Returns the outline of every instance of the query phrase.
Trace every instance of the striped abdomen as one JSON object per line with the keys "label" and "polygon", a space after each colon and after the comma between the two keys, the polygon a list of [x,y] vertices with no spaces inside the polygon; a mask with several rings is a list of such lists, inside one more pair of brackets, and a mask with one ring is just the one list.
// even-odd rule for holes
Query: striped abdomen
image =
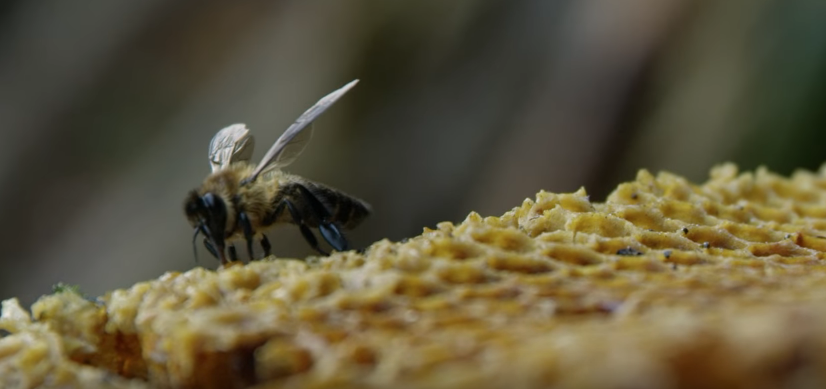
{"label": "striped abdomen", "polygon": [[359,225],[370,213],[370,209],[369,205],[362,201],[337,190],[319,184],[311,183],[313,184],[304,186],[329,210],[331,217],[330,221],[345,229],[352,229]]}
{"label": "striped abdomen", "polygon": [[265,225],[278,221],[293,223],[293,219],[287,206],[288,201],[299,214],[305,224],[311,227],[318,227],[324,218],[344,229],[352,229],[359,225],[371,212],[369,205],[361,200],[357,199],[337,190],[317,183],[305,180],[295,180],[287,183],[282,182],[277,195],[273,200],[274,213],[267,218]]}

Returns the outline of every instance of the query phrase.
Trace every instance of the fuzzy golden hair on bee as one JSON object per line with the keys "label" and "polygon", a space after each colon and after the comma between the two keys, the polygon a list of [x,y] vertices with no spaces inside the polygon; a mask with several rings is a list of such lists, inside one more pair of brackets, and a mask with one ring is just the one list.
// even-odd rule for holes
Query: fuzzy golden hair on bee
{"label": "fuzzy golden hair on bee", "polygon": [[209,160],[212,171],[199,188],[192,190],[185,199],[184,211],[194,230],[193,247],[196,251],[195,244],[199,235],[203,235],[203,242],[208,251],[224,264],[238,258],[233,242],[244,240],[249,257],[253,259],[253,244],[256,239],[262,247],[265,256],[269,256],[271,247],[264,231],[277,224],[287,223],[296,225],[312,249],[326,255],[311,228],[315,228],[332,248],[339,251],[349,250],[349,244],[341,230],[354,228],[372,212],[367,203],[338,190],[295,175],[285,173],[280,170],[294,161],[302,152],[311,138],[313,121],[355,85],[359,80],[355,80],[327,95],[306,111],[282,134],[257,165],[250,164],[255,140],[244,124],[235,124],[220,130],[210,142]]}

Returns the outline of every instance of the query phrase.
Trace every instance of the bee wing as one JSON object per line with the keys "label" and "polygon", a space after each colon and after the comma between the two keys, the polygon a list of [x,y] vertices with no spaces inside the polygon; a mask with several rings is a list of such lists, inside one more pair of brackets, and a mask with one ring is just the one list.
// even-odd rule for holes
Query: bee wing
{"label": "bee wing", "polygon": [[213,172],[223,169],[235,162],[243,161],[247,161],[251,159],[254,147],[254,138],[244,124],[234,124],[219,131],[212,139],[209,146],[209,159]]}
{"label": "bee wing", "polygon": [[342,96],[358,83],[359,80],[354,80],[344,86],[322,98],[315,104],[303,113],[281,136],[270,149],[248,179],[247,182],[251,182],[255,180],[259,174],[266,170],[281,168],[291,164],[301,153],[308,143],[311,137],[312,129],[311,125],[314,120],[325,111]]}

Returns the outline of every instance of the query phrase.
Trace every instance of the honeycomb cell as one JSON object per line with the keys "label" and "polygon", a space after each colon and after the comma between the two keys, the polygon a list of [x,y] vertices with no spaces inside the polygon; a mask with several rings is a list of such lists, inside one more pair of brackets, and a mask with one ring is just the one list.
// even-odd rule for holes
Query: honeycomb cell
{"label": "honeycomb cell", "polygon": [[636,183],[624,183],[619,185],[608,197],[608,203],[632,205],[637,204],[651,204],[657,197],[652,195],[649,191],[641,188],[639,184],[635,182]]}
{"label": "honeycomb cell", "polygon": [[799,246],[790,240],[784,240],[782,241],[767,243],[756,243],[749,246],[749,250],[753,255],[761,257],[775,255],[786,257],[790,257],[811,255],[812,253],[806,249]]}
{"label": "honeycomb cell", "polygon": [[517,230],[511,229],[499,230],[485,229],[483,230],[475,231],[471,233],[472,238],[477,242],[496,247],[505,251],[522,252],[527,252],[533,249],[533,241],[523,233]]}
{"label": "honeycomb cell", "polygon": [[660,204],[659,209],[661,211],[665,218],[678,220],[690,224],[707,225],[713,222],[707,219],[707,215],[702,207],[692,203],[680,201],[668,201]]}
{"label": "honeycomb cell", "polygon": [[500,255],[494,254],[487,258],[487,266],[496,270],[529,274],[547,273],[554,270],[554,267],[550,261],[544,259],[531,257],[520,255]]}
{"label": "honeycomb cell", "polygon": [[618,251],[631,249],[642,252],[647,251],[646,248],[641,246],[639,242],[630,237],[626,238],[601,238],[595,239],[595,241],[591,243],[590,248],[599,253],[605,255],[615,255]]}
{"label": "honeycomb cell", "polygon": [[478,246],[465,242],[458,241],[447,238],[438,238],[429,242],[425,245],[427,254],[437,257],[448,258],[459,260],[463,260],[479,256],[483,252]]}
{"label": "honeycomb cell", "polygon": [[784,239],[786,234],[763,226],[758,226],[742,223],[722,223],[721,227],[737,238],[750,242],[775,242]]}
{"label": "honeycomb cell", "polygon": [[660,173],[658,179],[660,181],[666,181],[670,184],[666,186],[663,192],[663,197],[679,201],[685,202],[689,201],[694,193],[694,191],[688,181],[680,177],[665,173]]}
{"label": "honeycomb cell", "polygon": [[556,207],[546,211],[540,216],[535,216],[530,218],[521,225],[522,229],[527,233],[529,237],[534,238],[541,234],[545,234],[552,231],[564,230],[565,229],[571,214],[571,212],[562,208],[560,205]]}
{"label": "honeycomb cell", "polygon": [[443,281],[452,284],[476,284],[488,282],[490,279],[489,275],[479,265],[467,263],[463,263],[461,264],[457,264],[445,265],[436,270],[437,276]]}
{"label": "honeycomb cell", "polygon": [[276,338],[271,340],[256,350],[255,355],[255,371],[258,381],[263,381],[280,379],[309,370],[313,365],[314,361],[311,353],[307,350],[286,339]]}
{"label": "honeycomb cell", "polygon": [[634,228],[632,224],[627,221],[612,215],[597,213],[583,213],[572,216],[566,227],[567,230],[574,231],[580,233],[587,233],[594,234],[605,237],[620,237],[630,235]]}
{"label": "honeycomb cell", "polygon": [[583,188],[572,194],[563,194],[559,196],[559,203],[562,208],[572,212],[588,212],[593,211],[593,206],[590,202],[588,197]]}
{"label": "honeycomb cell", "polygon": [[826,252],[826,236],[813,236],[805,234],[799,233],[800,234],[795,234],[793,238],[795,243],[799,246],[819,251],[820,252]]}
{"label": "honeycomb cell", "polygon": [[673,223],[663,217],[663,215],[660,211],[656,209],[632,206],[624,208],[617,213],[618,216],[630,222],[636,226],[645,230],[660,231],[673,231],[676,227]]}
{"label": "honeycomb cell", "polygon": [[444,289],[443,286],[428,279],[407,275],[403,275],[397,279],[393,291],[396,295],[401,295],[413,298],[417,298],[432,295],[430,294],[438,293]]}
{"label": "honeycomb cell", "polygon": [[541,250],[542,254],[551,259],[574,265],[592,265],[601,263],[606,260],[602,255],[588,248],[565,245],[551,245]]}
{"label": "honeycomb cell", "polygon": [[750,212],[746,211],[744,207],[739,205],[728,205],[709,199],[704,199],[701,204],[704,210],[709,216],[730,221],[737,223],[747,223],[751,220],[753,216]]}
{"label": "honeycomb cell", "polygon": [[360,344],[353,344],[349,349],[345,349],[345,355],[344,357],[349,359],[353,362],[359,365],[367,365],[371,366],[375,365],[379,361],[379,357],[373,348],[366,345]]}
{"label": "honeycomb cell", "polygon": [[731,250],[744,248],[746,244],[735,237],[726,230],[717,227],[701,226],[692,226],[690,227],[684,227],[682,231],[685,237],[706,247],[722,248]]}
{"label": "honeycomb cell", "polygon": [[664,262],[673,264],[690,266],[694,265],[707,264],[711,262],[711,257],[702,253],[694,251],[687,251],[669,250],[664,253]]}
{"label": "honeycomb cell", "polygon": [[795,182],[792,180],[784,180],[777,176],[774,176],[769,182],[770,187],[777,196],[789,199],[799,203],[815,203],[819,201],[822,194],[812,189],[806,187],[802,184],[806,182]]}
{"label": "honeycomb cell", "polygon": [[634,237],[638,242],[651,249],[660,250],[672,249],[681,250],[692,250],[696,248],[696,243],[679,234],[659,232],[641,231],[634,236]]}
{"label": "honeycomb cell", "polygon": [[794,215],[791,209],[769,207],[753,203],[746,206],[745,209],[753,214],[758,219],[768,222],[774,222],[782,224],[790,223],[796,215]]}
{"label": "honeycomb cell", "polygon": [[659,261],[649,257],[628,257],[626,256],[618,258],[614,264],[614,269],[622,271],[632,271],[655,272],[667,271],[669,268]]}
{"label": "honeycomb cell", "polygon": [[794,212],[798,214],[802,217],[807,217],[821,219],[826,219],[826,206],[817,204],[816,205],[800,203],[794,203],[793,208]]}

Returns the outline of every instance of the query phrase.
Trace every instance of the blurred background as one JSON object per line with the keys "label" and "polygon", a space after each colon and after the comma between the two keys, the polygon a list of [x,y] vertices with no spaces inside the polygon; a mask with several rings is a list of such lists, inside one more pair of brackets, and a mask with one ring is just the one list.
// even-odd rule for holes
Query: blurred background
{"label": "blurred background", "polygon": [[[565,193],[585,186],[594,201],[601,201],[620,182],[634,179],[637,169],[668,170],[702,183],[712,165],[731,160],[748,170],[763,165],[786,175],[796,168],[817,169],[826,158],[826,1],[813,0],[651,0],[255,1],[181,0],[108,1],[16,0],[0,4],[0,244],[0,299],[18,296],[26,305],[60,281],[79,285],[88,296],[194,266],[190,228],[182,213],[183,198],[210,172],[206,150],[214,132],[232,123],[246,123],[257,138],[255,161],[299,114],[327,93],[358,77],[362,82],[316,122],[314,140],[289,171],[329,185],[371,202],[376,213],[348,236],[356,248],[384,238],[399,241],[441,221],[461,221],[472,209],[483,215],[500,215],[542,189]],[[313,254],[295,227],[283,225],[270,234],[275,254],[296,257]],[[218,263],[199,245],[201,267],[216,268]]]}

